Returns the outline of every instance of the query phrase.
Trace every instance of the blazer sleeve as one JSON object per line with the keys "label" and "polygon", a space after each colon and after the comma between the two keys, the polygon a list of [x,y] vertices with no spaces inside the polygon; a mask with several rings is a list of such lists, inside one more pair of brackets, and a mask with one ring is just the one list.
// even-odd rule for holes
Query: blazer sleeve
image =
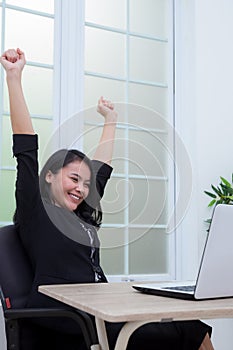
{"label": "blazer sleeve", "polygon": [[23,222],[29,219],[33,213],[33,211],[37,204],[40,199],[39,179],[38,172],[38,139],[37,135],[13,134],[13,153],[17,160],[17,169],[16,184],[15,193],[17,213],[17,220]]}
{"label": "blazer sleeve", "polygon": [[92,166],[95,174],[96,180],[96,187],[99,194],[102,199],[104,192],[104,190],[113,170],[113,168],[107,164],[97,160],[92,160]]}

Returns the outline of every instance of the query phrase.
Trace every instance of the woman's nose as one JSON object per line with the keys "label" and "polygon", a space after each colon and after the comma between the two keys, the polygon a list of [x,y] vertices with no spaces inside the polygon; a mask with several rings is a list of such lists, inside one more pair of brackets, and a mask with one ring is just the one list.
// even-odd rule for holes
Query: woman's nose
{"label": "woman's nose", "polygon": [[83,193],[84,191],[84,187],[82,183],[80,182],[79,182],[76,187],[76,191]]}

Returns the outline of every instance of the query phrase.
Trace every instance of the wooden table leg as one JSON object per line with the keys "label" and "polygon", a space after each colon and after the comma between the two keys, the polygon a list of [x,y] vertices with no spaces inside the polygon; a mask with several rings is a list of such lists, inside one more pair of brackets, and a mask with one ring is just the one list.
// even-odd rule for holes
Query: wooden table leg
{"label": "wooden table leg", "polygon": [[101,349],[100,345],[96,344],[95,345],[91,345],[91,350],[101,350]]}
{"label": "wooden table leg", "polygon": [[127,322],[122,328],[118,336],[114,350],[125,350],[127,347],[128,342],[130,337],[135,330],[145,324],[152,322],[153,321],[130,321],[132,322]]}
{"label": "wooden table leg", "polygon": [[97,331],[100,347],[101,350],[109,350],[109,346],[108,342],[106,329],[104,320],[100,319],[96,317],[95,319]]}

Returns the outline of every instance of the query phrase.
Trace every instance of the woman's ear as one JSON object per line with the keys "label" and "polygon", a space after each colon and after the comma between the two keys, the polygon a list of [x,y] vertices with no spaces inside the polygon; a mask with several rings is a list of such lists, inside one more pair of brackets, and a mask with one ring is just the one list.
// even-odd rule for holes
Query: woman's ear
{"label": "woman's ear", "polygon": [[45,181],[48,183],[51,183],[52,181],[52,179],[53,173],[49,170],[46,175],[45,177]]}

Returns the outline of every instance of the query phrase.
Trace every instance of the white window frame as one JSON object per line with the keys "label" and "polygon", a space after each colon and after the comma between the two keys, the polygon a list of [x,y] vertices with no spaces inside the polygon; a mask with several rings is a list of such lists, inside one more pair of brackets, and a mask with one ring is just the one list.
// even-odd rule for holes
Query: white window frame
{"label": "white window frame", "polygon": [[[55,127],[58,127],[73,115],[80,112],[83,108],[84,74],[92,75],[92,72],[84,72],[84,37],[85,15],[85,1],[68,0],[64,1],[60,0],[56,0],[55,3],[55,64],[54,105],[55,117],[56,123]],[[140,275],[114,276],[109,276],[112,281],[135,279],[152,280],[158,280],[179,279],[182,274],[183,248],[182,239],[178,233],[182,230],[181,225],[170,237],[168,250],[169,268],[167,274],[146,275],[138,276]],[[177,108],[175,90],[175,76],[180,69],[176,69],[171,75],[172,85],[170,80],[169,83],[173,88],[169,92],[170,98],[173,102],[170,107],[169,113],[170,117],[170,122],[175,124]],[[174,53],[175,45],[175,34],[177,30],[174,23],[170,34],[173,39],[170,48],[170,52]],[[65,140],[65,135],[59,135],[56,146],[63,147],[69,140]],[[177,2],[176,0],[171,0],[170,19],[173,24],[173,16]],[[82,134],[83,121],[80,116],[79,123],[76,127]],[[174,192],[174,203],[176,200],[176,190],[173,185],[170,185],[169,190]],[[174,177],[174,169],[172,166],[169,171],[169,175]],[[175,67],[174,55],[171,55],[172,64],[169,65]],[[78,65],[73,65],[74,56],[79,63]],[[78,142],[77,147],[82,148],[82,144]],[[68,69],[72,66],[72,70]]]}
{"label": "white window frame", "polygon": [[175,60],[174,64],[175,70],[175,111],[174,109],[176,132],[181,136],[187,152],[190,158],[192,169],[192,191],[189,204],[183,220],[177,228],[176,245],[176,279],[181,280],[195,280],[197,275],[200,257],[198,243],[198,231],[199,225],[197,192],[200,190],[195,188],[195,174],[197,166],[196,153],[195,117],[196,113],[195,108],[195,29],[195,1],[188,2],[184,0],[174,0],[174,14],[175,18],[174,25],[174,38]]}

